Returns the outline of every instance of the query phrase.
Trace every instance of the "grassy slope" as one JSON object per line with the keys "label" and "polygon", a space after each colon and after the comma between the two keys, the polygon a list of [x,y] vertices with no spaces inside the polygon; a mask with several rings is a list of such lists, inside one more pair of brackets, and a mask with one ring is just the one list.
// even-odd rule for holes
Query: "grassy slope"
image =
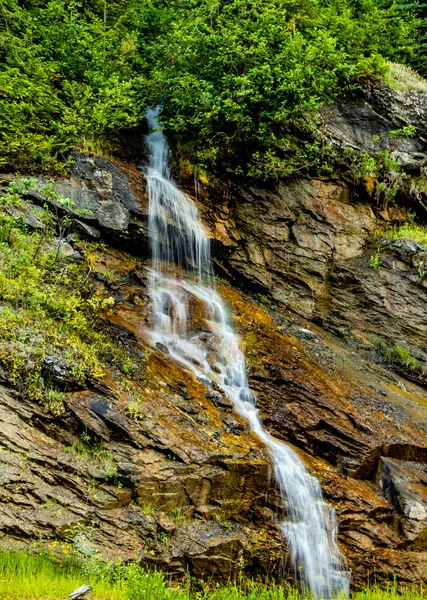
{"label": "grassy slope", "polygon": [[[105,331],[103,318],[115,300],[99,290],[92,279],[97,246],[80,240],[70,251],[78,249],[71,257],[66,255],[56,235],[58,230],[64,235],[72,232],[72,224],[66,213],[64,217],[56,216],[46,208],[42,209],[28,203],[24,204],[20,195],[29,187],[25,181],[11,185],[8,192],[0,198],[0,367],[6,372],[9,381],[18,392],[42,403],[47,411],[55,415],[61,414],[64,391],[83,385],[88,380],[99,380],[105,375],[107,366],[112,368],[123,379],[116,367],[119,363],[123,372],[136,377],[141,367],[141,357],[133,359],[125,348],[118,343],[116,337]],[[60,385],[46,370],[46,359],[61,365],[66,382]],[[22,215],[26,209],[39,221],[39,229],[32,230],[23,223]],[[52,191],[58,202],[70,202]]]}

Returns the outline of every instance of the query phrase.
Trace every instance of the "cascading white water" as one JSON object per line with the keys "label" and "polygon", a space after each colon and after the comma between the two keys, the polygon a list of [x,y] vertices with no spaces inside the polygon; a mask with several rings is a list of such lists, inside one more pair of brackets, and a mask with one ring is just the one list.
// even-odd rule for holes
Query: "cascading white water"
{"label": "cascading white water", "polygon": [[[146,175],[149,197],[149,226],[152,249],[152,268],[150,276],[150,291],[153,314],[152,342],[167,346],[171,357],[189,369],[209,385],[216,384],[232,402],[236,410],[247,419],[251,427],[268,449],[273,462],[277,483],[286,506],[286,518],[278,524],[287,539],[296,579],[317,598],[329,598],[348,594],[350,575],[336,542],[337,529],[334,511],[323,501],[321,488],[317,480],[308,473],[299,457],[291,448],[273,438],[263,427],[256,408],[255,397],[248,387],[244,355],[239,347],[239,339],[230,324],[223,301],[216,291],[210,252],[210,244],[200,220],[197,208],[191,199],[179,190],[171,179],[167,164],[168,147],[158,120],[162,107],[147,111],[146,116],[150,131],[146,138],[149,160]],[[204,318],[202,328],[195,325],[194,307],[202,307]]]}

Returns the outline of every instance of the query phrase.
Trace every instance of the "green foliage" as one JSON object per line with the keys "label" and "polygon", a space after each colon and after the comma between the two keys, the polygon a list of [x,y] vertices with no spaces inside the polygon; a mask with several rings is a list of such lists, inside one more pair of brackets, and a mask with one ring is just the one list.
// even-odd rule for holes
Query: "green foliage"
{"label": "green foliage", "polygon": [[150,516],[154,514],[155,514],[155,508],[151,505],[146,504],[141,507],[140,508],[142,514]]}
{"label": "green foliage", "polygon": [[[63,392],[84,384],[89,379],[98,379],[104,376],[106,362],[114,368],[115,364],[125,365],[127,374],[139,378],[140,367],[123,347],[117,345],[117,341],[104,333],[101,321],[103,311],[111,306],[113,299],[100,297],[94,291],[89,280],[90,264],[84,259],[77,262],[71,261],[60,254],[60,242],[54,237],[59,220],[47,211],[34,207],[35,214],[43,219],[43,229],[36,231],[28,231],[18,213],[10,213],[11,207],[19,212],[20,206],[19,192],[30,183],[21,179],[12,187],[12,191],[0,200],[0,365],[6,371],[9,381],[19,392],[43,403],[48,411],[56,415],[60,414],[64,397]],[[62,382],[58,383],[48,365],[54,363],[60,365]],[[64,218],[59,216],[60,227],[64,226]]]}
{"label": "green foliage", "polygon": [[350,56],[359,56],[356,64],[357,74],[361,77],[371,77],[379,74],[385,75],[389,68],[384,59],[411,64],[417,59],[418,45],[414,40],[417,29],[417,23],[407,17],[399,8],[397,2],[390,0],[327,0],[323,9],[323,20],[327,23],[329,31],[339,40],[341,45]]}
{"label": "green foliage", "polygon": [[406,239],[414,241],[427,246],[427,227],[413,223],[409,222],[410,223],[405,223],[399,226],[395,226],[382,232],[381,231],[381,236],[385,239],[395,240],[400,239]]}
{"label": "green foliage", "polygon": [[391,363],[398,364],[412,371],[419,371],[420,369],[419,364],[416,358],[411,354],[409,350],[399,345],[395,345],[387,350],[386,355],[386,359]]}
{"label": "green foliage", "polygon": [[66,449],[75,459],[79,465],[87,467],[92,465],[99,469],[106,480],[116,479],[118,474],[117,464],[110,452],[101,444],[96,442],[91,443],[91,440],[84,440],[76,439],[76,441]]}
{"label": "green foliage", "polygon": [[375,253],[375,254],[371,256],[370,261],[370,267],[374,269],[376,269],[380,268],[381,264],[381,254],[379,250]]}
{"label": "green foliage", "polygon": [[[165,106],[164,120],[169,131],[173,131],[182,147],[197,156],[198,163],[206,167],[223,160],[238,172],[243,157],[249,176],[286,176],[307,160],[310,154],[309,139],[300,146],[296,141],[295,131],[299,137],[309,136],[312,128],[305,115],[314,113],[320,102],[330,100],[341,84],[348,82],[354,69],[341,50],[320,24],[311,33],[308,24],[314,17],[314,6],[309,3],[296,4],[275,0],[254,0],[249,4],[244,0],[235,0],[226,3],[197,1],[191,3],[192,17],[188,18],[188,2],[176,2],[174,11],[176,16],[167,35],[164,46],[163,68],[160,83],[169,98]],[[188,132],[197,132],[192,147],[188,145]]]}
{"label": "green foliage", "polygon": [[404,126],[398,129],[390,131],[390,138],[393,139],[407,137],[414,137],[416,130],[415,126],[411,125],[407,125],[409,126]]}
{"label": "green foliage", "polygon": [[408,349],[398,345],[390,345],[380,337],[373,335],[369,336],[371,342],[389,364],[402,367],[407,370],[418,373],[422,373],[422,370],[417,360]]}
{"label": "green foliage", "polygon": [[[115,564],[104,562],[102,558],[87,547],[76,556],[67,558],[64,554],[61,560],[55,559],[44,553],[32,554],[6,551],[0,552],[0,598],[6,600],[61,600],[67,597],[71,591],[84,584],[89,584],[94,588],[91,597],[95,600],[281,600],[300,600],[301,596],[295,588],[270,582],[266,585],[244,580],[238,585],[215,585],[198,581],[198,591],[192,591],[189,585],[183,582],[178,586],[171,587],[163,574],[158,572],[147,572],[134,562],[126,564],[119,562]],[[375,585],[352,594],[353,600],[423,600],[423,589],[410,589],[398,590],[398,585],[394,582],[382,587]],[[85,531],[79,532],[86,535]]]}
{"label": "green foliage", "polygon": [[396,0],[396,9],[407,19],[409,24],[415,27],[415,37],[416,43],[414,46],[411,63],[425,78],[427,75],[427,4],[422,0]]}
{"label": "green foliage", "polygon": [[[126,32],[127,22],[138,9],[129,7],[123,14],[116,10],[110,27],[104,28],[102,17],[93,6],[84,8],[79,1],[52,0],[43,5],[29,2],[19,3],[15,0],[3,0],[0,15],[3,32],[0,41],[0,108],[2,116],[0,131],[0,163],[25,170],[56,171],[63,169],[64,153],[77,142],[84,142],[86,138],[106,138],[117,133],[117,128],[134,126],[141,111],[140,104],[135,100],[137,75],[136,68],[139,61],[135,58],[136,34],[133,30]],[[136,19],[133,28],[141,23]],[[144,13],[151,13],[148,7]]]}
{"label": "green foliage", "polygon": [[144,419],[145,415],[142,403],[138,398],[131,400],[126,408],[126,414],[132,419],[136,421],[140,421]]}
{"label": "green foliage", "polygon": [[411,69],[400,64],[389,62],[390,71],[386,74],[385,79],[388,85],[398,91],[405,92],[427,92],[427,80],[422,78],[420,75]]}
{"label": "green foliage", "polygon": [[[6,600],[36,600],[40,599],[59,600],[67,597],[74,589],[86,583],[84,575],[80,566],[74,562],[65,559],[58,564],[45,554],[32,555],[23,553],[0,552],[0,598]],[[99,600],[123,600],[124,585],[120,581],[115,583],[100,578],[96,580],[91,579],[91,584],[93,588],[93,598]]]}
{"label": "green foliage", "polygon": [[328,173],[328,163],[320,160],[313,116],[320,104],[328,102],[359,79],[384,76],[390,68],[383,58],[415,64],[419,59],[420,6],[402,4],[403,0],[206,0],[155,0],[146,3],[133,0],[104,2],[71,0],[50,0],[46,2],[3,0],[0,12],[0,165],[22,170],[61,171],[66,163],[67,152],[74,144],[111,153],[122,144],[124,131],[142,124],[145,106],[164,101],[163,120],[184,158],[199,169],[225,167],[236,173],[263,178],[282,177],[311,168]]}
{"label": "green foliage", "polygon": [[[409,126],[394,131],[393,146],[388,150],[380,150],[374,146],[370,154],[356,151],[352,148],[348,147],[341,151],[334,149],[324,151],[324,159],[328,161],[330,165],[347,174],[355,183],[365,188],[365,192],[378,204],[387,205],[400,192],[412,197],[417,195],[416,179],[405,173],[400,163],[391,157],[393,150],[397,149],[403,137],[413,136],[414,128]],[[378,136],[373,136],[373,146],[379,142]]]}

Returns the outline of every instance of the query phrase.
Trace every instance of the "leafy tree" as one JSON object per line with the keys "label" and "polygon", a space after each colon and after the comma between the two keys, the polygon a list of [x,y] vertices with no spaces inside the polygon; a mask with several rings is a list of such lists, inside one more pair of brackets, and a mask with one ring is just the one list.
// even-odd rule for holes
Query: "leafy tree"
{"label": "leafy tree", "polygon": [[427,76],[427,3],[423,0],[397,0],[397,10],[415,26],[417,30],[415,49],[415,57],[412,61],[413,66],[417,69],[422,76]]}
{"label": "leafy tree", "polygon": [[143,124],[145,107],[163,100],[165,125],[185,156],[201,167],[223,168],[257,177],[284,176],[320,162],[318,147],[312,135],[315,126],[313,116],[318,107],[363,78],[380,77],[386,70],[384,57],[416,66],[422,63],[424,5],[413,0],[161,0],[0,0],[0,165],[13,169],[56,172],[64,168],[68,150],[75,144],[97,149],[120,149],[124,130]]}

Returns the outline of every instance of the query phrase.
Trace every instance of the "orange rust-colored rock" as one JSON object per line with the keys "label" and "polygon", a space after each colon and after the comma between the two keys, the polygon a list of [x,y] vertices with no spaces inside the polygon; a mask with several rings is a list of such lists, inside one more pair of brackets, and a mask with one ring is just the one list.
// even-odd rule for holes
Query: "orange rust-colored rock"
{"label": "orange rust-colored rock", "polygon": [[[370,338],[377,334],[387,345],[402,344],[410,348],[424,370],[427,363],[426,282],[419,274],[425,250],[395,243],[383,248],[381,268],[370,268],[372,234],[381,223],[405,218],[404,208],[374,206],[347,182],[331,176],[265,186],[223,181],[201,186],[197,203],[210,234],[217,270],[231,284],[218,286],[229,307],[246,353],[250,386],[256,393],[263,423],[274,436],[293,446],[309,469],[320,480],[326,500],[336,508],[339,525],[339,542],[353,572],[355,586],[396,576],[403,586],[427,581],[427,399],[425,376],[386,364]],[[104,309],[104,324],[140,355],[145,379],[119,378],[107,364],[104,377],[66,395],[63,414],[52,418],[37,404],[18,397],[5,384],[0,388],[1,448],[0,538],[3,545],[27,547],[42,535],[47,546],[66,548],[81,535],[108,559],[140,559],[143,564],[180,577],[186,574],[226,581],[243,565],[246,575],[286,574],[286,543],[273,522],[284,510],[275,486],[270,461],[265,449],[219,391],[209,389],[171,359],[164,347],[151,347],[149,328],[152,316],[147,295],[148,255],[147,201],[142,175],[134,168],[104,158],[80,154],[69,178],[59,179],[59,191],[94,213],[76,223],[84,235],[106,241],[112,248],[94,250],[91,280],[101,295],[114,298],[114,307]],[[98,455],[85,443],[89,438],[104,452]],[[195,321],[203,323],[204,313],[195,305]],[[84,445],[85,453],[75,452],[78,445]]]}

